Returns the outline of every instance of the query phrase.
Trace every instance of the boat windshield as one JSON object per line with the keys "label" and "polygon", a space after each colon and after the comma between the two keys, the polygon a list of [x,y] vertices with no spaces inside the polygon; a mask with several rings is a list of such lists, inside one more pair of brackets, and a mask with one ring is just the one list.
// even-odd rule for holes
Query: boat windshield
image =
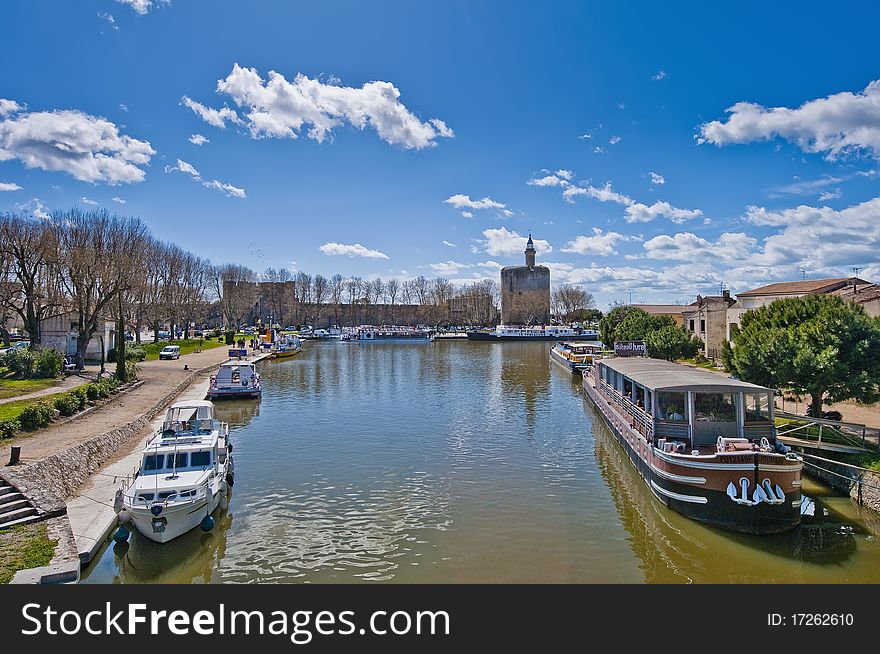
{"label": "boat windshield", "polygon": [[212,452],[208,450],[191,451],[163,454],[148,454],[144,457],[141,470],[142,474],[158,474],[174,470],[178,472],[189,470],[204,470],[210,468],[212,464]]}

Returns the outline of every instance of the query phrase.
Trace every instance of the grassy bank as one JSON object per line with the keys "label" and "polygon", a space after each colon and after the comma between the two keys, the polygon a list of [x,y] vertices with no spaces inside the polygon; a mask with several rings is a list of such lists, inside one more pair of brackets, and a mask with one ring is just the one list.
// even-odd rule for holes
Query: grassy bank
{"label": "grassy bank", "polygon": [[46,522],[41,522],[33,524],[17,526],[0,531],[0,584],[6,584],[10,582],[16,572],[20,570],[49,565],[58,541],[48,539]]}
{"label": "grassy bank", "polygon": [[17,420],[21,414],[26,408],[39,402],[45,402],[51,404],[57,399],[68,393],[58,393],[42,396],[36,399],[23,400],[0,404],[0,421],[13,420]]}
{"label": "grassy bank", "polygon": [[58,383],[58,380],[52,378],[40,379],[16,379],[12,377],[12,373],[3,368],[0,368],[0,399],[6,399],[28,394],[49,388]]}
{"label": "grassy bank", "polygon": [[164,341],[157,343],[142,343],[141,347],[146,351],[146,360],[157,360],[159,357],[159,353],[166,345],[175,345],[180,347],[181,355],[189,354],[199,350],[207,350],[225,345],[224,341],[200,339],[184,339],[186,340]]}

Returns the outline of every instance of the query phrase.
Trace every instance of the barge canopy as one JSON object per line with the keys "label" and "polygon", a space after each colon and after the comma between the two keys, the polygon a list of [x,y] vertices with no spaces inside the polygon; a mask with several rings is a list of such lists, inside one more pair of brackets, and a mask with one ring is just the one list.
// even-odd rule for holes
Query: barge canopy
{"label": "barge canopy", "polygon": [[640,424],[655,436],[689,441],[691,447],[711,445],[719,438],[775,439],[772,389],[723,376],[704,370],[657,359],[641,358],[613,358],[599,360],[595,374],[598,389],[613,400]]}

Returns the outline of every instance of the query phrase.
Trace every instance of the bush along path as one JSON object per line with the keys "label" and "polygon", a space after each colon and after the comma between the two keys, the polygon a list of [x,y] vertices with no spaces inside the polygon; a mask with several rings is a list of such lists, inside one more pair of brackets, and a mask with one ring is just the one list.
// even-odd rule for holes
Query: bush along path
{"label": "bush along path", "polygon": [[48,426],[59,418],[69,418],[97,405],[104,400],[135,384],[136,382],[122,386],[113,375],[96,382],[82,384],[71,391],[49,395],[43,399],[0,405],[0,439],[10,438],[20,432],[34,432]]}

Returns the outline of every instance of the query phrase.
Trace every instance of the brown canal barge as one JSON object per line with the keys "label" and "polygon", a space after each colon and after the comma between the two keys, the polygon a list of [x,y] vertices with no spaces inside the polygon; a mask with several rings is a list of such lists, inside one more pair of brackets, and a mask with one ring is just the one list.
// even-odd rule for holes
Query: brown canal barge
{"label": "brown canal barge", "polygon": [[670,508],[690,518],[727,530],[757,534],[783,532],[800,524],[802,459],[776,440],[771,389],[717,375],[712,372],[649,358],[614,358],[595,361],[590,372],[583,377],[584,389],[654,495]]}

